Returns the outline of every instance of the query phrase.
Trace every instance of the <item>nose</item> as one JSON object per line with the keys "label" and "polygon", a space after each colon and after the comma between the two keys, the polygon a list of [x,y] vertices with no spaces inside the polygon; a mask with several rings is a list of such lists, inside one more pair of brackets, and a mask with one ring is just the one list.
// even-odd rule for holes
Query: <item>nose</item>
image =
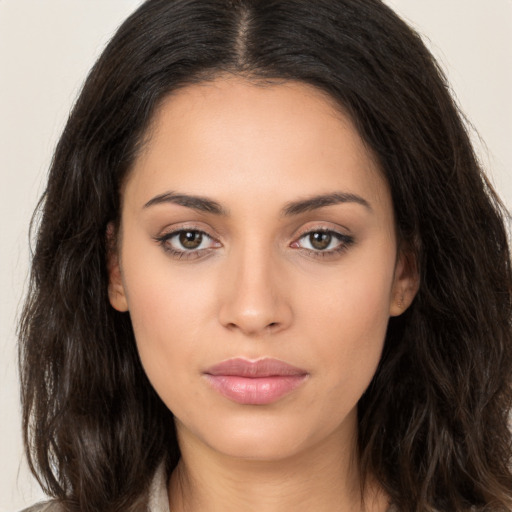
{"label": "nose", "polygon": [[247,336],[255,336],[278,332],[288,328],[292,321],[293,314],[290,302],[286,292],[285,278],[283,273],[271,252],[256,248],[251,249],[248,247],[228,259],[221,280],[219,294],[220,299],[219,316],[220,323],[229,330],[238,331]]}

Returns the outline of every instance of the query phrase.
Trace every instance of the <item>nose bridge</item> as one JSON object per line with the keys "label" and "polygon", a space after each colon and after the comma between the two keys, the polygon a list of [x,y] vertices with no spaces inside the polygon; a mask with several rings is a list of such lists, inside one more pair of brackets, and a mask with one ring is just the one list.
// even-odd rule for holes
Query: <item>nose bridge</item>
{"label": "nose bridge", "polygon": [[272,246],[263,242],[257,238],[253,238],[233,248],[226,262],[222,285],[225,289],[220,310],[220,320],[223,325],[232,329],[238,329],[246,334],[258,334],[269,330],[276,331],[286,326],[291,318],[291,310],[281,286],[281,278],[279,268],[278,256]]}

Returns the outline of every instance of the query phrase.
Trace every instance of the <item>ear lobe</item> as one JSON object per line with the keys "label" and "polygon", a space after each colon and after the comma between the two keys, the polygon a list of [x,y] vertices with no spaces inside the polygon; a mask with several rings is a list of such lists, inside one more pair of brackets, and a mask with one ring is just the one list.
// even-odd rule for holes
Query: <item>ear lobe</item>
{"label": "ear lobe", "polygon": [[410,306],[418,291],[420,282],[417,259],[414,253],[409,250],[401,250],[396,265],[389,315],[392,316],[399,316]]}
{"label": "ear lobe", "polygon": [[106,234],[107,238],[107,267],[109,279],[108,290],[109,301],[113,308],[120,312],[124,312],[128,311],[128,305],[124,285],[122,279],[119,257],[119,253],[117,248],[115,230],[113,223],[109,223]]}

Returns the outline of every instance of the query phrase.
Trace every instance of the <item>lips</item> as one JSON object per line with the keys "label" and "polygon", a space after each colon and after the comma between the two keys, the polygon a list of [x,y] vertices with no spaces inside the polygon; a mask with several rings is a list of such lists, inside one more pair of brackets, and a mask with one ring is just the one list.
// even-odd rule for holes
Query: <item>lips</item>
{"label": "lips", "polygon": [[211,386],[223,396],[237,403],[248,405],[263,405],[275,402],[296,389],[306,380],[308,373],[304,370],[275,359],[268,358],[252,361],[241,358],[235,358],[220,363],[206,370],[203,374]]}

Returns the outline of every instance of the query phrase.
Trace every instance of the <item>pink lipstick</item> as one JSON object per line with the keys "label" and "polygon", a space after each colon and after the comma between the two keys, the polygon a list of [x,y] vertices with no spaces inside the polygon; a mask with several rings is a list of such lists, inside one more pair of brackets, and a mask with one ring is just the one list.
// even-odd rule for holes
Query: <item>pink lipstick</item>
{"label": "pink lipstick", "polygon": [[308,375],[306,371],[288,364],[276,359],[267,358],[254,361],[241,358],[235,358],[220,363],[206,370],[204,374],[211,386],[227,398],[238,403],[248,405],[261,405],[273,403],[294,390],[304,382]]}

